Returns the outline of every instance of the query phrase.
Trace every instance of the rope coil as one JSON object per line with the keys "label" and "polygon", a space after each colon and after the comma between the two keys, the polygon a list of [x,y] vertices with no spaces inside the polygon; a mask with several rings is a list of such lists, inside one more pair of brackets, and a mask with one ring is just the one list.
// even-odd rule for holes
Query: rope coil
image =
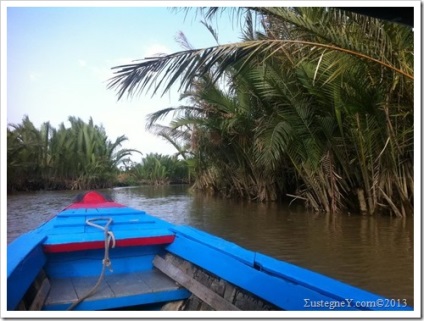
{"label": "rope coil", "polygon": [[[109,225],[114,221],[110,218],[104,217],[100,217],[96,218],[86,219],[86,224],[93,227],[100,229],[104,231],[105,245],[105,252],[104,257],[102,261],[102,270],[97,282],[93,288],[71,305],[69,306],[67,310],[72,310],[79,304],[84,300],[95,293],[98,289],[100,285],[103,280],[105,274],[106,266],[112,273],[113,271],[111,265],[111,261],[109,257],[109,250],[112,240],[112,248],[114,248],[116,244],[116,240],[113,232],[109,231]],[[104,226],[93,223],[93,221],[105,221],[106,219],[107,223]]]}

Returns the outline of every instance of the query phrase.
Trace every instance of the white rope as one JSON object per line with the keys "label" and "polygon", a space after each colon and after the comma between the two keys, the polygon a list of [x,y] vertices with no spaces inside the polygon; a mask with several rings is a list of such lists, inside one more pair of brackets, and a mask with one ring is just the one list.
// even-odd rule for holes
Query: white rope
{"label": "white rope", "polygon": [[[102,270],[97,282],[94,287],[70,306],[69,306],[67,310],[72,310],[79,304],[84,300],[95,293],[103,280],[105,272],[107,266],[111,272],[113,271],[111,267],[111,262],[109,257],[109,253],[110,243],[112,240],[112,248],[114,248],[116,243],[115,237],[113,233],[109,229],[109,225],[114,221],[110,218],[100,217],[98,218],[86,219],[86,224],[93,227],[98,228],[104,231],[105,243],[105,251],[104,258],[102,261]],[[98,221],[100,220],[104,221],[107,220],[107,223],[103,226],[93,223],[93,221]]]}

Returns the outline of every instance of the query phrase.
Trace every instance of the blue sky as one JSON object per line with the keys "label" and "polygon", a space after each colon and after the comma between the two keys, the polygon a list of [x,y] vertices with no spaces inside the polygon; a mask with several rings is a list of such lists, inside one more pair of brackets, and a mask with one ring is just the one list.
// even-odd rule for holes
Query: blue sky
{"label": "blue sky", "polygon": [[[38,127],[44,122],[49,121],[56,129],[61,122],[67,123],[68,116],[77,116],[86,121],[92,116],[95,124],[103,124],[111,141],[123,134],[130,140],[122,147],[139,149],[144,154],[152,152],[172,154],[176,151],[172,146],[161,139],[145,131],[145,118],[147,114],[165,107],[178,105],[179,94],[175,91],[162,97],[152,97],[148,94],[130,99],[124,98],[118,102],[116,92],[107,89],[107,79],[113,76],[112,67],[159,53],[171,53],[182,49],[175,39],[178,32],[182,31],[193,46],[200,48],[215,45],[215,41],[193,10],[187,15],[183,12],[177,12],[166,7],[14,7],[10,4],[7,10],[7,123],[20,123],[24,115],[28,115],[31,121]],[[240,33],[230,20],[229,16],[224,14],[217,23],[221,43],[234,42],[239,39]],[[136,156],[133,160],[140,161],[140,156]]]}

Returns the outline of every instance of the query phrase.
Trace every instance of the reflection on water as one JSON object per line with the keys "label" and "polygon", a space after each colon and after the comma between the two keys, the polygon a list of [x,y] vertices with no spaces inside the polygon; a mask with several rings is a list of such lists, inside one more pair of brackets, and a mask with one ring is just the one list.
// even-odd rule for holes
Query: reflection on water
{"label": "reflection on water", "polygon": [[[103,191],[109,194],[118,202],[139,209],[175,224],[190,225],[237,243],[248,249],[261,252],[286,261],[324,274],[384,296],[396,299],[407,299],[408,304],[413,305],[413,219],[406,220],[387,217],[365,217],[354,215],[330,215],[310,213],[301,208],[289,207],[279,204],[264,204],[218,198],[190,192],[187,186],[161,186],[157,187],[144,186],[140,187],[107,189]],[[7,222],[9,242],[21,234],[40,225],[68,205],[78,192],[43,192],[8,195],[8,211]]]}

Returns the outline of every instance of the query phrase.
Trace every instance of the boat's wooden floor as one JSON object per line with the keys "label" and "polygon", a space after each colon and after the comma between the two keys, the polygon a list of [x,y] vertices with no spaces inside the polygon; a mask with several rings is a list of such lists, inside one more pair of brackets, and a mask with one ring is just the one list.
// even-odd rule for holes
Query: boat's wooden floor
{"label": "boat's wooden floor", "polygon": [[[138,272],[127,274],[106,275],[98,289],[92,296],[88,297],[85,301],[90,301],[114,298],[118,298],[159,292],[177,290],[182,288],[166,275],[156,270]],[[51,306],[72,303],[76,301],[87,293],[97,283],[98,277],[81,277],[61,279],[50,279],[51,287],[50,292],[45,302],[45,306]]]}

